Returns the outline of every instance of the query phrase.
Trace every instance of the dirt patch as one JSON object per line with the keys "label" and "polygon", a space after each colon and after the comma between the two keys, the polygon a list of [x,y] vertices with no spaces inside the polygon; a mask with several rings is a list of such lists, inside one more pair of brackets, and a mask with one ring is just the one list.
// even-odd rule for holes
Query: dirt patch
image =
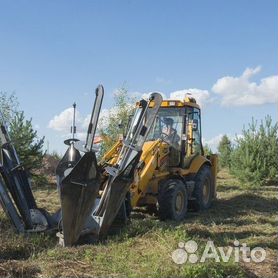
{"label": "dirt patch", "polygon": [[250,262],[248,263],[242,263],[242,265],[246,272],[251,276],[248,277],[259,277],[276,278],[278,273],[277,258],[277,254],[274,250],[268,249],[266,251],[266,258],[263,262],[259,263]]}

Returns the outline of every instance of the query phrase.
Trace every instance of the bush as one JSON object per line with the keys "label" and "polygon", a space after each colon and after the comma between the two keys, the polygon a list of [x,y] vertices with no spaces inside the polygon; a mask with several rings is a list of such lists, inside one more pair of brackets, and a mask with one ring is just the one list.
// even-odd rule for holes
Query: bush
{"label": "bush", "polygon": [[100,148],[99,158],[110,149],[115,143],[119,138],[120,133],[124,133],[127,127],[130,115],[133,113],[135,104],[134,99],[129,97],[127,89],[123,88],[118,89],[114,95],[115,106],[109,110],[106,114],[101,116],[99,122],[99,133],[103,140],[101,144],[101,150]]}
{"label": "bush", "polygon": [[17,113],[19,104],[17,98],[14,93],[9,94],[6,92],[0,92],[0,104],[1,112],[5,122],[8,124],[15,115]]}
{"label": "bush", "polygon": [[218,146],[219,158],[219,166],[222,168],[226,167],[230,167],[231,160],[232,146],[231,142],[227,135],[224,135],[221,139]]}
{"label": "bush", "polygon": [[43,159],[43,166],[40,170],[39,172],[43,175],[55,175],[58,164],[61,159],[61,158],[57,152],[53,152],[52,154],[45,154],[44,158]]}
{"label": "bush", "polygon": [[204,151],[204,155],[212,155],[213,153],[211,149],[208,144],[205,144],[203,148]]}
{"label": "bush", "polygon": [[28,174],[30,174],[35,178],[35,182],[39,183],[41,182],[45,182],[45,177],[37,171],[42,167],[44,154],[43,150],[44,138],[38,138],[37,133],[32,126],[32,120],[25,120],[24,112],[18,110],[19,104],[16,96],[14,93],[10,94],[6,92],[0,92],[0,106],[1,114],[4,118],[2,120],[8,125],[9,131],[10,136],[20,160]]}
{"label": "bush", "polygon": [[26,120],[23,112],[17,112],[10,122],[9,132],[11,137],[11,139],[19,156],[20,160],[28,174],[30,174],[37,179],[40,180],[43,178],[39,173],[38,175],[38,170],[42,167],[43,163],[44,152],[43,150],[44,138],[38,138],[37,133],[32,126],[32,120]]}
{"label": "bush", "polygon": [[257,121],[252,120],[251,124],[249,124],[247,129],[244,128],[241,136],[236,139],[236,145],[234,151],[232,152],[230,169],[232,174],[236,175],[240,180],[255,185],[263,185],[277,180],[278,166],[278,140],[277,136],[278,126],[277,121],[274,125],[270,116],[267,116],[263,122],[262,120],[258,127]]}

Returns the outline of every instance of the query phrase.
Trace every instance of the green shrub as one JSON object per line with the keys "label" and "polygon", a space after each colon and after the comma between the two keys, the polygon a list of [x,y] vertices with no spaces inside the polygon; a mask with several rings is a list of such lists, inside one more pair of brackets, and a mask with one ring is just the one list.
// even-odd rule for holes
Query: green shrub
{"label": "green shrub", "polygon": [[278,166],[278,140],[277,136],[278,126],[277,121],[274,125],[270,116],[267,116],[263,122],[262,120],[259,126],[253,118],[251,124],[249,124],[247,129],[243,128],[242,136],[236,138],[236,145],[231,155],[231,163],[230,167],[231,173],[237,176],[241,181],[246,182],[252,185],[263,185],[277,180]]}
{"label": "green shrub", "polygon": [[26,171],[39,181],[44,180],[43,176],[38,173],[37,170],[41,169],[43,164],[43,158],[45,154],[43,150],[44,138],[38,138],[37,131],[34,130],[32,126],[32,119],[28,120],[25,119],[24,112],[16,112],[14,117],[11,120],[9,128],[9,131],[12,141],[19,156],[20,160],[24,167]]}
{"label": "green shrub", "polygon": [[99,153],[99,157],[101,158],[103,154],[107,152],[118,140],[120,134],[125,132],[128,125],[129,120],[134,110],[135,102],[134,104],[135,99],[129,96],[127,90],[124,86],[119,89],[114,93],[114,97],[115,105],[110,111],[107,111],[107,115],[100,117],[99,124],[99,133],[103,140],[101,144],[100,152]]}
{"label": "green shrub", "polygon": [[0,106],[1,112],[6,123],[7,124],[9,124],[11,120],[15,115],[18,111],[19,104],[16,96],[15,93],[8,94],[10,93],[0,91]]}
{"label": "green shrub", "polygon": [[205,144],[203,148],[204,152],[204,155],[209,155],[213,154],[213,153],[211,149],[208,144]]}
{"label": "green shrub", "polygon": [[231,159],[232,148],[232,144],[230,140],[227,135],[223,135],[220,141],[218,146],[219,158],[219,166],[222,168],[226,167],[230,167]]}

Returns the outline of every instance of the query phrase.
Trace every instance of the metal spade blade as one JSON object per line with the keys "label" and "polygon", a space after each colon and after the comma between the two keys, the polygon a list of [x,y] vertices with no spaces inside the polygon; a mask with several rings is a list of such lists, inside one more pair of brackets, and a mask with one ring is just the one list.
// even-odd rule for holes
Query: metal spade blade
{"label": "metal spade blade", "polygon": [[61,182],[65,177],[70,170],[78,163],[81,158],[80,152],[76,149],[73,143],[70,143],[70,144],[66,152],[63,157],[59,162],[56,169],[56,174],[58,187],[59,187]]}
{"label": "metal spade blade", "polygon": [[99,236],[101,237],[106,236],[107,233],[119,210],[125,199],[126,195],[128,191],[133,178],[134,170],[139,161],[141,153],[138,153],[129,166],[125,171],[115,178],[113,177],[113,181],[108,181],[107,185],[108,187],[104,194],[106,194],[103,199],[104,203],[100,205],[100,211],[99,211],[102,215],[102,219],[100,227]]}
{"label": "metal spade blade", "polygon": [[135,168],[138,164],[142,152],[142,148],[151,127],[152,126],[162,101],[161,95],[157,93],[152,93],[148,102],[144,101],[141,102],[141,107],[137,108],[127,136],[120,153],[116,165],[112,167],[110,166],[104,168],[109,176],[98,207],[94,213],[94,216],[100,217],[100,225],[99,236],[102,237],[106,235],[122,204],[128,191],[134,177]]}
{"label": "metal spade blade", "polygon": [[73,246],[78,240],[85,223],[91,212],[96,198],[97,197],[100,184],[100,177],[95,154],[94,152],[86,152],[84,155],[71,171],[61,182],[60,190],[62,217],[62,222],[64,242],[64,246]]}

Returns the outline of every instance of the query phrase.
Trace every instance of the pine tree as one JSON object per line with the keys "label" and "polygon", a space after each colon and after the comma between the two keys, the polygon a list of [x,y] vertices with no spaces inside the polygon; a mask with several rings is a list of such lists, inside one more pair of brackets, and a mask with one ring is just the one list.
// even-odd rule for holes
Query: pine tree
{"label": "pine tree", "polygon": [[270,116],[267,116],[263,122],[262,120],[259,126],[253,118],[247,129],[243,129],[241,137],[237,138],[237,143],[234,151],[231,157],[231,172],[243,181],[255,185],[262,185],[271,182],[277,181],[278,165],[278,123],[272,124],[272,120]]}
{"label": "pine tree", "polygon": [[18,102],[17,98],[14,93],[9,94],[6,92],[0,92],[0,106],[1,112],[3,116],[6,123],[8,124],[15,115],[15,114],[18,110]]}
{"label": "pine tree", "polygon": [[9,131],[12,141],[19,156],[20,160],[28,174],[39,177],[35,170],[42,169],[43,159],[45,153],[43,150],[44,138],[38,138],[37,131],[34,130],[32,126],[32,119],[28,120],[25,119],[24,112],[16,112],[10,123]]}
{"label": "pine tree", "polygon": [[130,117],[133,112],[134,108],[134,99],[129,97],[127,89],[123,85],[123,87],[117,90],[114,95],[115,106],[109,111],[107,111],[106,115],[102,115],[99,120],[100,124],[99,133],[103,139],[100,150],[99,157],[100,157],[108,150],[112,147],[115,142],[119,139],[119,135],[125,133]]}
{"label": "pine tree", "polygon": [[208,144],[205,144],[203,148],[205,156],[206,155],[211,155],[213,153],[211,149]]}
{"label": "pine tree", "polygon": [[228,167],[230,166],[232,149],[232,145],[230,140],[227,135],[224,135],[221,139],[218,146],[219,158],[219,163],[220,167]]}

